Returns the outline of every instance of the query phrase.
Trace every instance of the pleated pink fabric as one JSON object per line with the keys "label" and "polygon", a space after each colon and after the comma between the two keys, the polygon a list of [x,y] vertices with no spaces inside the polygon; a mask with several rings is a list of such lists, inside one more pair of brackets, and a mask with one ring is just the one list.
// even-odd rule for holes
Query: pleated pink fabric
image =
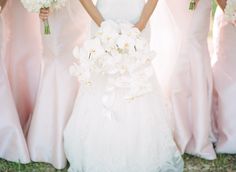
{"label": "pleated pink fabric", "polygon": [[9,41],[10,35],[8,28],[8,21],[5,13],[8,9],[9,11],[10,1],[6,6],[0,18],[0,157],[7,160],[16,162],[25,163],[31,162],[30,161],[28,150],[23,132],[20,123],[19,117],[16,109],[8,79],[3,59],[8,58],[6,55],[6,46]]}
{"label": "pleated pink fabric", "polygon": [[206,159],[215,159],[216,157],[210,137],[212,133],[211,130],[211,114],[212,92],[212,77],[209,53],[208,50],[207,41],[210,19],[211,1],[209,0],[200,1],[196,10],[191,12],[189,9],[189,0],[174,1],[172,0],[167,0],[158,7],[163,14],[157,15],[156,19],[159,29],[152,32],[159,32],[155,38],[157,43],[157,49],[158,58],[156,67],[157,74],[165,94],[169,100],[173,113],[173,129],[176,142],[179,148],[182,153],[186,152],[190,154],[196,155]]}
{"label": "pleated pink fabric", "polygon": [[60,169],[66,167],[66,160],[63,143],[63,131],[68,119],[71,115],[75,99],[79,86],[76,78],[70,75],[69,70],[70,65],[72,65],[74,60],[72,53],[73,49],[76,45],[81,45],[88,35],[89,27],[89,19],[85,11],[78,0],[68,0],[65,8],[53,12],[49,18],[49,22],[51,30],[51,34],[47,36],[43,35],[43,40],[44,52],[42,70],[39,90],[33,115],[28,135],[28,144],[32,160],[38,162],[46,162],[52,164],[55,168]]}
{"label": "pleated pink fabric", "polygon": [[218,136],[218,141],[216,144],[216,151],[219,153],[225,153],[236,154],[236,108],[235,104],[236,92],[236,47],[235,49],[236,41],[236,26],[229,22],[225,20],[223,12],[220,8],[218,8],[215,16],[214,31],[214,54],[217,61],[216,62],[213,67],[215,88],[217,95],[217,102],[218,108],[215,115],[218,131],[217,138]]}
{"label": "pleated pink fabric", "polygon": [[24,8],[19,0],[8,0],[9,4],[9,8],[6,11],[6,19],[8,23],[8,31],[10,32],[10,36],[9,41],[6,48],[7,57],[5,60],[7,67],[7,71],[14,99],[20,119],[21,124],[25,134],[27,133],[29,122],[30,116],[32,113],[34,106],[39,83],[40,69],[41,53],[42,49],[41,46],[41,42],[39,20],[38,14],[32,14],[28,12]]}

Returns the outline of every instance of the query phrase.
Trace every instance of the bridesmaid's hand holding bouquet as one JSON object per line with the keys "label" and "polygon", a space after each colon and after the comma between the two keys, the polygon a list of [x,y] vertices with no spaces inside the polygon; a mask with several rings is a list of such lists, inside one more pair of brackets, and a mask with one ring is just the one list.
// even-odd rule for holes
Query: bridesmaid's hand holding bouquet
{"label": "bridesmaid's hand holding bouquet", "polygon": [[21,0],[22,3],[26,9],[30,12],[34,12],[39,13],[40,11],[40,17],[44,22],[44,33],[46,34],[50,34],[50,27],[48,21],[49,9],[57,9],[61,8],[65,6],[66,0]]}
{"label": "bridesmaid's hand holding bouquet", "polygon": [[49,14],[50,12],[50,8],[41,8],[40,11],[39,15],[40,19],[44,22],[44,33],[46,34],[50,34],[50,27],[48,21]]}

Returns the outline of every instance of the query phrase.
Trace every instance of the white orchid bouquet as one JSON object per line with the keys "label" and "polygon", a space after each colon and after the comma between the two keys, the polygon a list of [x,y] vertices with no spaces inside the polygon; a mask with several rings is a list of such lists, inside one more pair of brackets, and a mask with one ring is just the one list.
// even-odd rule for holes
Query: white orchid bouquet
{"label": "white orchid bouquet", "polygon": [[[61,8],[65,6],[66,0],[21,0],[22,3],[25,8],[30,12],[32,12],[39,13],[41,8],[49,8],[53,10],[53,9],[57,9]],[[50,34],[50,28],[48,20],[45,20],[44,23],[44,33],[46,34]]]}
{"label": "white orchid bouquet", "polygon": [[227,0],[225,10],[224,9],[225,14],[225,18],[229,21],[235,23],[236,19],[236,0]]}
{"label": "white orchid bouquet", "polygon": [[132,25],[128,23],[116,23],[112,21],[104,21],[101,25],[94,37],[86,41],[81,48],[76,47],[73,52],[74,56],[77,60],[70,68],[70,73],[78,78],[81,84],[89,85],[94,84],[95,76],[101,75],[106,78],[106,85],[109,90],[113,90],[123,88],[128,91],[125,97],[129,99],[135,98],[152,91],[151,77],[152,77],[154,72],[151,64],[154,57],[155,57],[155,53],[150,50],[148,42],[141,36],[141,32],[136,28]]}

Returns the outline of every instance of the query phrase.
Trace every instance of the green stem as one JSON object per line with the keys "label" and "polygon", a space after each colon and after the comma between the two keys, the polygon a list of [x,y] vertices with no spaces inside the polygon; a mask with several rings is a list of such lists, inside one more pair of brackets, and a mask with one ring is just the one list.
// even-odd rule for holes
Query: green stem
{"label": "green stem", "polygon": [[196,6],[196,4],[195,0],[192,0],[190,1],[189,10],[195,10]]}
{"label": "green stem", "polygon": [[45,35],[49,35],[51,33],[50,30],[50,26],[48,20],[48,19],[44,21],[44,33]]}

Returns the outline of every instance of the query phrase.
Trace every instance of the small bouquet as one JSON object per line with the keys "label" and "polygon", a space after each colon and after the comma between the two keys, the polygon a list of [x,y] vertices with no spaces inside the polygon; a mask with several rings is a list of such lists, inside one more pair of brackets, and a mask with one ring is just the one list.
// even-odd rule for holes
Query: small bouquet
{"label": "small bouquet", "polygon": [[224,12],[225,12],[225,16],[226,20],[230,21],[231,22],[235,23],[236,19],[236,0],[227,0],[226,6]]}
{"label": "small bouquet", "polygon": [[197,3],[196,0],[190,0],[189,9],[190,10],[195,10],[196,8]]}
{"label": "small bouquet", "polygon": [[[41,8],[44,8],[57,9],[61,8],[65,6],[66,0],[21,0],[22,3],[25,8],[30,12],[34,12],[39,13]],[[50,28],[48,20],[44,21],[44,34],[50,34]]]}
{"label": "small bouquet", "polygon": [[70,73],[78,78],[81,84],[92,85],[96,77],[95,76],[104,76],[107,83],[106,85],[109,90],[114,90],[117,88],[125,88],[125,90],[128,90],[125,98],[130,99],[140,96],[151,91],[152,87],[150,80],[154,72],[151,63],[154,57],[155,57],[155,53],[150,50],[148,42],[142,37],[140,31],[132,25],[128,23],[116,23],[112,21],[106,21],[101,24],[101,26],[95,35],[95,36],[85,42],[81,48],[76,47],[73,52],[74,56],[77,60],[70,68]]}

